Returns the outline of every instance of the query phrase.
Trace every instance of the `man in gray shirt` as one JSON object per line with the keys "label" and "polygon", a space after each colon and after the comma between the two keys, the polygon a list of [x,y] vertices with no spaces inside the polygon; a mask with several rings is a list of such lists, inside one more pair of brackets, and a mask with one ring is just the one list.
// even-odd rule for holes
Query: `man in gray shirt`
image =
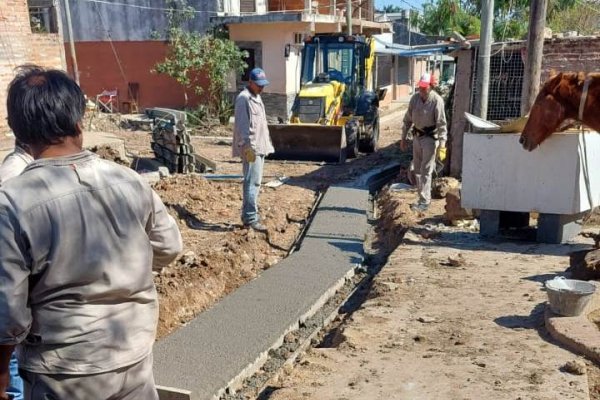
{"label": "man in gray shirt", "polygon": [[16,140],[14,151],[7,155],[0,166],[0,184],[2,184],[8,180],[21,174],[26,167],[34,160],[27,150],[27,146]]}
{"label": "man in gray shirt", "polygon": [[21,69],[9,87],[7,104],[8,122],[18,140],[28,145],[34,160],[20,175],[3,184],[0,190],[0,339],[0,399],[5,399],[9,358],[16,346],[21,375],[25,383],[25,399],[158,399],[152,372],[152,352],[158,317],[158,300],[151,270],[173,261],[183,246],[179,229],[156,193],[135,172],[82,150],[81,122],[85,108],[85,99],[78,85],[63,72],[29,66]]}
{"label": "man in gray shirt", "polygon": [[[29,153],[28,146],[16,140],[14,150],[5,157],[0,167],[0,185],[5,183],[9,180],[21,174],[26,167],[33,161],[33,157]],[[14,400],[23,400],[23,381],[18,373],[18,363],[15,352],[13,353],[10,359],[10,382],[7,389],[7,394],[11,395]]]}
{"label": "man in gray shirt", "polygon": [[403,120],[402,135],[400,146],[402,151],[406,151],[408,147],[407,138],[409,131],[413,127],[413,165],[419,196],[418,202],[410,206],[415,211],[426,211],[431,201],[431,187],[432,175],[435,168],[436,154],[442,163],[446,157],[447,127],[443,99],[432,89],[433,77],[427,73],[422,75],[418,85],[419,91],[411,97],[408,109]]}
{"label": "man in gray shirt", "polygon": [[243,166],[243,198],[241,219],[244,225],[257,231],[266,232],[267,228],[261,223],[258,211],[258,196],[262,180],[265,156],[274,152],[270,137],[266,116],[265,108],[260,95],[264,87],[269,84],[264,71],[259,68],[254,68],[250,73],[249,85],[236,97],[234,116],[235,120],[232,147],[232,156],[241,157]]}

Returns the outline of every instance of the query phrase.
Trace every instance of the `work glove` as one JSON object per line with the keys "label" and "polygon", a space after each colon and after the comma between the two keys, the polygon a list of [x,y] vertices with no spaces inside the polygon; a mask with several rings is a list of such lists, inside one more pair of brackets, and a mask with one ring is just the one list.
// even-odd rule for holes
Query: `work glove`
{"label": "work glove", "polygon": [[440,146],[437,150],[437,156],[439,160],[439,161],[444,162],[446,158],[447,154],[447,148],[445,147]]}
{"label": "work glove", "polygon": [[242,151],[243,157],[245,161],[251,163],[255,162],[256,158],[256,154],[254,150],[253,150],[251,146],[247,145],[246,147],[245,145]]}
{"label": "work glove", "polygon": [[400,146],[401,151],[404,152],[408,150],[408,141],[407,143],[406,139],[401,139]]}

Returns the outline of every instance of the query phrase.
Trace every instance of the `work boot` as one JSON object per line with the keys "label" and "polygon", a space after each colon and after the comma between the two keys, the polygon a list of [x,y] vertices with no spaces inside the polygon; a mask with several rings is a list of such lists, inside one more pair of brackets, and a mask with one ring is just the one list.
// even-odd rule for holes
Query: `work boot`
{"label": "work boot", "polygon": [[244,227],[248,229],[252,229],[259,232],[267,232],[267,227],[259,222],[258,221],[248,224],[244,224]]}

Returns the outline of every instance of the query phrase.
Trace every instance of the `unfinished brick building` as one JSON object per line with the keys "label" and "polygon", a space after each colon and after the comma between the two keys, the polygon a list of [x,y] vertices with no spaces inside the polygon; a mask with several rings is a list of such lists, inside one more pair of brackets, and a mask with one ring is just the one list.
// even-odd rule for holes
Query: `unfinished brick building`
{"label": "unfinished brick building", "polygon": [[6,133],[8,129],[6,121],[6,89],[13,77],[15,68],[26,63],[62,69],[66,68],[64,49],[57,9],[53,0],[1,0],[0,5],[0,133]]}

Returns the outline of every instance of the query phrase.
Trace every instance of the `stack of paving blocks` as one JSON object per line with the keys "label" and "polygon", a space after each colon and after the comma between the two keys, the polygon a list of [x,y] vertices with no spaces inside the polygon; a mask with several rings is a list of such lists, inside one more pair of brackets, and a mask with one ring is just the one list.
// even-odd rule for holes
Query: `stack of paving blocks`
{"label": "stack of paving blocks", "polygon": [[190,142],[190,135],[186,128],[186,113],[181,111],[162,108],[146,109],[146,114],[153,119],[152,128],[152,141],[151,146],[154,152],[156,159],[169,168],[170,173],[192,173],[196,171],[196,160],[194,156],[194,149]]}

